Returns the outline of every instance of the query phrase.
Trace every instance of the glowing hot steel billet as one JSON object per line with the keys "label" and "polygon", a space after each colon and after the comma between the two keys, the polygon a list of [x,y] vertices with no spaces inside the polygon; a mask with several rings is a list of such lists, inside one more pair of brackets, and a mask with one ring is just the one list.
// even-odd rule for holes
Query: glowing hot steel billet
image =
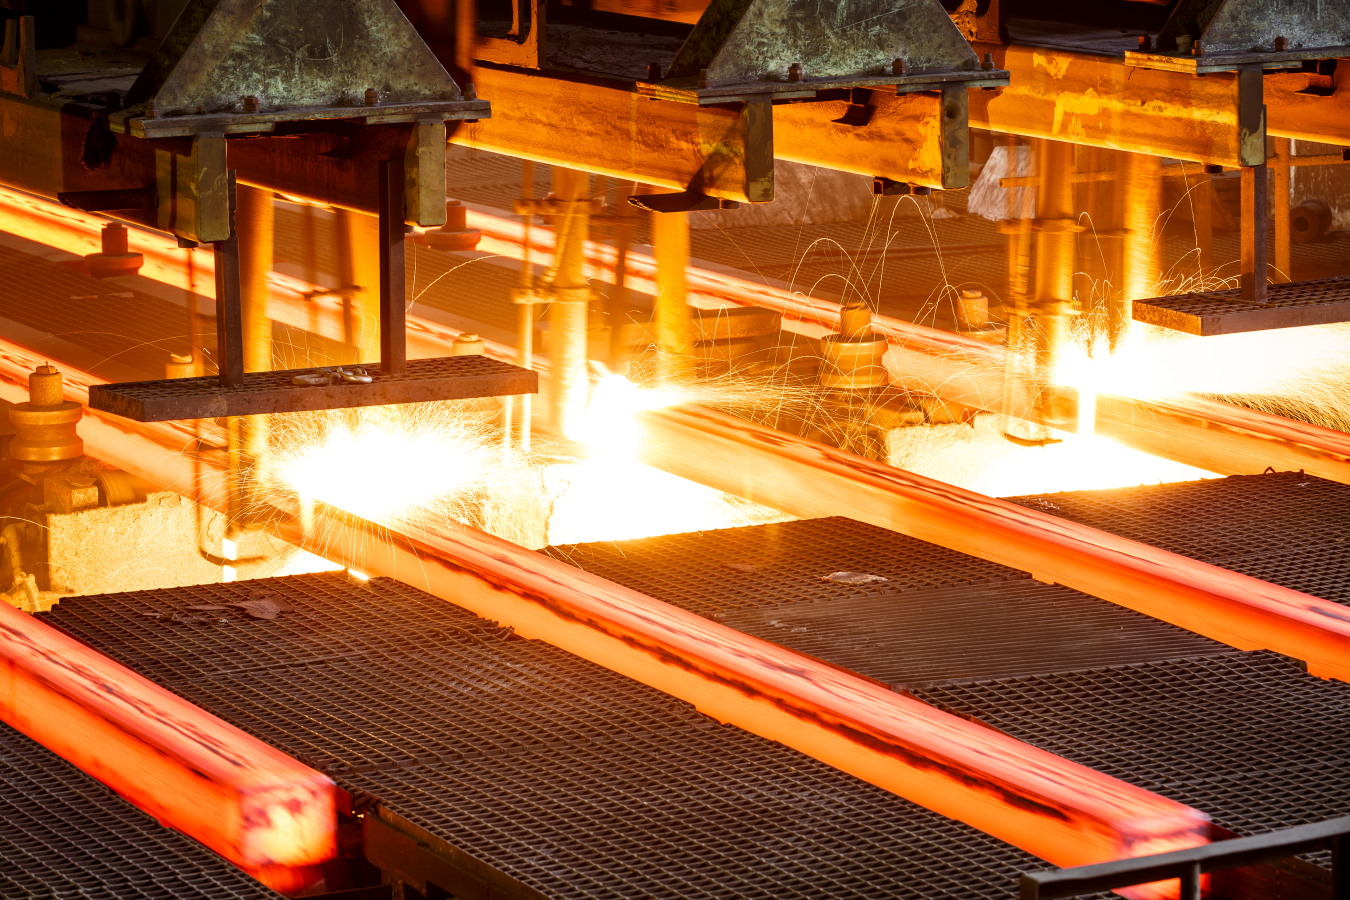
{"label": "glowing hot steel billet", "polygon": [[335,786],[331,779],[215,717],[77,641],[6,604],[0,602],[0,718],[96,778],[142,810],[195,839],[279,890],[295,890],[316,878],[311,870],[336,854]]}

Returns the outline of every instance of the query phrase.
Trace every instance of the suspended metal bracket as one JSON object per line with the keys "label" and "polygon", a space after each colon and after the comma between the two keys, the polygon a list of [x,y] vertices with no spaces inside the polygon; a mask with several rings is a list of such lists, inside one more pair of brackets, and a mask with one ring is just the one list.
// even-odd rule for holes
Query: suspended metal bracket
{"label": "suspended metal bracket", "polygon": [[1126,63],[1137,67],[1200,74],[1238,70],[1244,66],[1265,69],[1299,68],[1304,60],[1350,58],[1350,0],[1319,0],[1315,3],[1274,0],[1180,0],[1157,37],[1155,49],[1125,52]]}

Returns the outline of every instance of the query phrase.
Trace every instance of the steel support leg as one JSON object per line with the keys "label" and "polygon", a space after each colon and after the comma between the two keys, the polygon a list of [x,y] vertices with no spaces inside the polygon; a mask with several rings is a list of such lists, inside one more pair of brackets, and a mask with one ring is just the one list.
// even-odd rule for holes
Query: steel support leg
{"label": "steel support leg", "polygon": [[1267,303],[1268,264],[1268,204],[1267,165],[1262,165],[1241,168],[1241,259],[1240,280],[1242,300],[1249,303]]}
{"label": "steel support leg", "polygon": [[1161,159],[1149,154],[1121,153],[1122,176],[1121,181],[1124,229],[1120,300],[1113,309],[1110,332],[1112,348],[1117,347],[1127,331],[1132,321],[1132,301],[1157,296],[1161,273],[1159,236],[1157,229],[1161,205],[1162,176]]}
{"label": "steel support leg", "polygon": [[657,268],[658,295],[655,301],[655,322],[659,351],[659,373],[662,381],[678,380],[693,374],[692,344],[692,324],[687,301],[686,268],[688,264],[690,240],[688,212],[665,213],[653,212],[652,217],[652,239]]}
{"label": "steel support leg", "polygon": [[385,375],[402,374],[406,367],[406,288],[405,284],[403,166],[403,160],[381,161],[379,174],[380,286],[380,352],[381,370]]}
{"label": "steel support leg", "polygon": [[217,361],[222,387],[239,388],[243,385],[244,362],[242,327],[239,240],[235,225],[236,197],[236,180],[234,170],[229,170],[227,178],[229,229],[229,238],[214,243],[217,329]]}
{"label": "steel support leg", "polygon": [[1290,185],[1290,167],[1291,141],[1286,138],[1275,138],[1275,161],[1272,167],[1271,186],[1273,197],[1274,227],[1274,270],[1270,278],[1277,283],[1291,282]]}
{"label": "steel support leg", "polygon": [[1213,245],[1213,192],[1212,175],[1222,171],[1220,167],[1205,165],[1202,169],[1196,186],[1192,194],[1196,237],[1199,258],[1198,262],[1199,274],[1202,279],[1214,270]]}
{"label": "steel support leg", "polygon": [[588,397],[588,308],[591,292],[585,277],[585,245],[589,235],[589,173],[555,166],[553,170],[555,199],[564,205],[562,212],[555,216],[556,244],[556,261],[549,278],[550,319],[549,352],[552,389],[549,393],[554,429],[565,435],[572,433],[584,413]]}

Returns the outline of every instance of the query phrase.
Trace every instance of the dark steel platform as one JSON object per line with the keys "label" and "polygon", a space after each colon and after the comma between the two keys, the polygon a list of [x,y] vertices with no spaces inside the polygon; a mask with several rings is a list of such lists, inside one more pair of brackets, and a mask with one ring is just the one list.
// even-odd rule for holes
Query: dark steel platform
{"label": "dark steel platform", "polygon": [[1069,492],[1009,498],[1014,502],[1099,529],[1339,603],[1350,604],[1350,486],[1292,471],[1109,490]]}
{"label": "dark steel platform", "polygon": [[[1020,871],[1041,866],[1031,855],[768,740],[703,716],[689,705],[541,642],[518,637],[449,603],[390,580],[350,581],[339,573],[63,600],[42,618],[242,729],[332,774],[366,815],[366,849],[371,861],[435,883],[459,896],[619,900],[636,897],[783,900],[895,897],[1012,899]],[[279,593],[295,609],[264,621],[226,610],[190,609]]]}
{"label": "dark steel platform", "polygon": [[1348,814],[1350,804],[1350,684],[1311,677],[1294,664],[1268,651],[1234,652],[1225,655],[1096,669],[1063,674],[928,685],[914,690],[915,696],[958,714],[971,716],[1039,747],[1205,811],[1220,825],[1240,834],[1255,834]]}
{"label": "dark steel platform", "polygon": [[1208,336],[1350,321],[1350,275],[1308,281],[1268,285],[1268,302],[1261,304],[1242,301],[1240,289],[1199,292],[1133,301],[1133,318],[1137,321],[1201,336]]}
{"label": "dark steel platform", "polygon": [[89,407],[138,421],[146,422],[321,410],[514,395],[538,392],[538,374],[532,371],[481,355],[408,360],[406,372],[394,375],[381,374],[377,363],[366,367],[373,380],[370,384],[344,383],[315,386],[294,384],[293,377],[316,372],[315,368],[245,374],[240,388],[226,388],[214,376],[101,385],[90,387]]}
{"label": "dark steel platform", "polygon": [[0,723],[0,884],[0,897],[10,900],[176,900],[284,900],[278,895],[198,843],[162,825],[121,799],[102,784],[7,725]]}
{"label": "dark steel platform", "polygon": [[[1227,651],[1227,646],[1141,614],[1063,587],[1031,581],[1029,574],[840,516],[626,541],[550,547],[542,551],[584,569],[745,632],[833,663],[900,689],[910,683],[942,679],[1050,672]],[[853,585],[822,580],[824,576],[841,571],[882,576],[887,581]]]}
{"label": "dark steel platform", "polygon": [[901,690],[912,684],[935,680],[1068,671],[1114,664],[1228,652],[1227,646],[1144,615],[1060,586],[1026,580],[997,585],[929,590],[907,594],[788,605],[772,609],[737,611],[720,617],[725,625],[845,667]]}
{"label": "dark steel platform", "polygon": [[[632,540],[546,547],[540,552],[712,619],[733,610],[770,608],[786,604],[886,595],[938,588],[993,583],[1030,578],[1030,574],[842,517],[828,517],[767,525],[680,534]],[[880,576],[886,581],[859,585],[822,581],[824,577],[841,571]]]}

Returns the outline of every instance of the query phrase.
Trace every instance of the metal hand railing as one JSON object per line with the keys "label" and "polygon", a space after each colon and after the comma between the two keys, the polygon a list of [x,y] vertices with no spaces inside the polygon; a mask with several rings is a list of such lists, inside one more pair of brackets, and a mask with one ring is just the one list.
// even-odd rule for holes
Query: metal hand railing
{"label": "metal hand railing", "polygon": [[1260,835],[1224,840],[1183,850],[1072,868],[1023,873],[1020,884],[1020,900],[1048,900],[1173,879],[1181,880],[1180,900],[1201,900],[1201,874],[1271,862],[1311,851],[1332,849],[1332,885],[1330,900],[1350,900],[1350,815]]}

